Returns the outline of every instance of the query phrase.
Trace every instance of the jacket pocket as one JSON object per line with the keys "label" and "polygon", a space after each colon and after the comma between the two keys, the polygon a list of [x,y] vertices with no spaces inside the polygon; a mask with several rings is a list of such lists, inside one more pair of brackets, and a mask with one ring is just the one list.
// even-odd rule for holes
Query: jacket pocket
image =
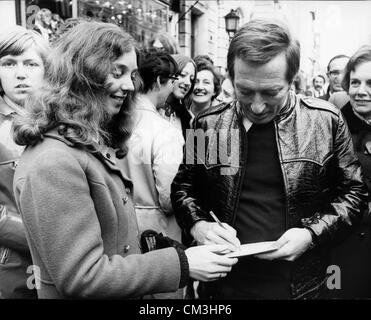
{"label": "jacket pocket", "polygon": [[5,265],[8,260],[10,253],[10,249],[7,247],[2,246],[1,248],[0,246],[0,265]]}
{"label": "jacket pocket", "polygon": [[240,169],[241,168],[237,165],[223,164],[206,164],[206,163],[203,165],[208,176],[218,176],[216,177],[223,176],[232,176],[236,174]]}
{"label": "jacket pocket", "polygon": [[310,162],[315,164],[321,167],[325,166],[333,157],[334,155],[333,153],[329,153],[324,156],[319,155],[321,154],[317,154],[309,155],[311,154],[299,156],[290,158],[283,161],[284,163],[299,162]]}

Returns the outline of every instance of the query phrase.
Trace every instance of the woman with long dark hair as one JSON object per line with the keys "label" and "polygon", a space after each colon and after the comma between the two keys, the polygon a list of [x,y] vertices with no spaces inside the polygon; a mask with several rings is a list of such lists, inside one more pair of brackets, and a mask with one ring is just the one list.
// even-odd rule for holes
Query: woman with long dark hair
{"label": "woman with long dark hair", "polygon": [[183,132],[182,133],[185,140],[186,138],[186,130],[191,128],[191,122],[193,119],[189,111],[189,98],[193,90],[197,76],[196,65],[192,59],[186,56],[180,54],[176,54],[172,56],[178,66],[178,79],[175,80],[173,89],[160,113],[176,127]]}
{"label": "woman with long dark hair", "polygon": [[27,146],[16,170],[14,182],[15,197],[23,218],[34,265],[38,267],[38,297],[43,298],[131,298],[153,293],[175,291],[185,285],[188,277],[209,281],[225,276],[237,260],[215,254],[225,251],[227,247],[217,246],[194,247],[184,250],[178,247],[165,248],[141,254],[138,226],[132,199],[133,185],[116,164],[117,158],[122,158],[126,153],[126,143],[131,131],[132,100],[136,89],[137,53],[133,39],[116,25],[93,22],[85,22],[77,25],[61,37],[54,48],[46,66],[46,78],[48,85],[44,93],[28,105],[28,115],[18,119],[14,129],[16,142]]}

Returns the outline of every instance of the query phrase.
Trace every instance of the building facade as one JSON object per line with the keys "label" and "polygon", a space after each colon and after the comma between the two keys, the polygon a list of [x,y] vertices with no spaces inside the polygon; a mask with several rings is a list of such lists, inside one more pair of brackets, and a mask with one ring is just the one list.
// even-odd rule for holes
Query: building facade
{"label": "building facade", "polygon": [[[236,10],[240,18],[240,25],[254,18],[275,18],[285,21],[301,43],[301,68],[309,79],[319,73],[325,73],[328,60],[333,56],[340,53],[351,55],[360,45],[370,41],[371,20],[366,17],[371,8],[371,1],[311,1],[259,0],[101,0],[0,0],[0,31],[11,25],[17,24],[33,28],[37,11],[42,8],[46,8],[63,19],[84,17],[118,24],[133,36],[139,44],[146,45],[153,35],[160,32],[170,33],[178,42],[183,54],[193,57],[200,55],[209,55],[223,75],[225,71],[229,39],[226,29],[224,16],[232,9]],[[357,33],[352,32],[352,26],[355,22],[359,27]]]}
{"label": "building facade", "polygon": [[64,20],[81,17],[115,23],[127,31],[143,46],[157,33],[166,32],[172,35],[179,42],[181,53],[193,57],[200,55],[209,55],[223,74],[226,67],[226,58],[229,41],[225,28],[224,16],[229,12],[232,4],[240,1],[161,0],[2,0],[0,4],[0,31],[11,25],[19,24],[31,29],[35,26],[37,12],[41,9],[49,9],[53,15],[57,15]]}
{"label": "building facade", "polygon": [[49,9],[53,15],[57,15],[63,20],[80,17],[114,23],[120,26],[130,33],[140,43],[146,43],[156,32],[169,31],[170,25],[169,19],[176,13],[170,14],[171,8],[175,10],[177,1],[171,0],[11,0],[9,1],[5,0],[0,3],[0,11],[6,16],[15,18],[0,23],[0,30],[8,25],[17,24],[31,28],[35,25],[36,13],[41,9]]}

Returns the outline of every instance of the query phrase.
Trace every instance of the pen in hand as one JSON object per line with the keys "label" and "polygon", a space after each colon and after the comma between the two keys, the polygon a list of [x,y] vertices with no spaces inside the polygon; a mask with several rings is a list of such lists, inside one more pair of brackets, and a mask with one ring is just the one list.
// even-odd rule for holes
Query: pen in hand
{"label": "pen in hand", "polygon": [[227,229],[221,222],[213,212],[214,211],[211,211],[209,212],[211,216],[216,223],[223,228],[227,230]]}
{"label": "pen in hand", "polygon": [[[221,227],[226,230],[229,230],[225,227],[227,226],[224,226],[218,218],[213,212],[214,211],[210,211],[209,213],[215,222]],[[232,245],[234,246],[236,250],[240,250],[240,247],[234,244]]]}

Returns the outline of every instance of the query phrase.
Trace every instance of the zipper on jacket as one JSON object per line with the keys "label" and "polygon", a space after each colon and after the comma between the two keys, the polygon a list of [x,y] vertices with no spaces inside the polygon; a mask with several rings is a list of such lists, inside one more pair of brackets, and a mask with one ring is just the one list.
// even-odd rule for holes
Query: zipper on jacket
{"label": "zipper on jacket", "polygon": [[285,224],[286,230],[284,231],[287,231],[289,226],[288,225],[289,214],[288,211],[288,199],[287,184],[288,186],[287,177],[285,171],[283,167],[283,161],[281,149],[278,137],[278,124],[275,119],[274,123],[275,127],[275,136],[277,148],[279,159],[281,171],[283,179],[284,188],[285,198],[285,210],[286,214],[285,219]]}
{"label": "zipper on jacket", "polygon": [[9,255],[9,248],[5,247],[0,247],[0,253],[1,251],[0,258],[0,265],[3,264],[5,264],[7,262]]}
{"label": "zipper on jacket", "polygon": [[239,178],[238,191],[234,207],[232,219],[232,227],[235,227],[236,218],[240,195],[245,174],[246,169],[247,151],[247,133],[242,123],[242,129],[240,126],[240,130],[242,130],[242,144],[244,145],[243,160],[244,164],[242,167],[242,173]]}

